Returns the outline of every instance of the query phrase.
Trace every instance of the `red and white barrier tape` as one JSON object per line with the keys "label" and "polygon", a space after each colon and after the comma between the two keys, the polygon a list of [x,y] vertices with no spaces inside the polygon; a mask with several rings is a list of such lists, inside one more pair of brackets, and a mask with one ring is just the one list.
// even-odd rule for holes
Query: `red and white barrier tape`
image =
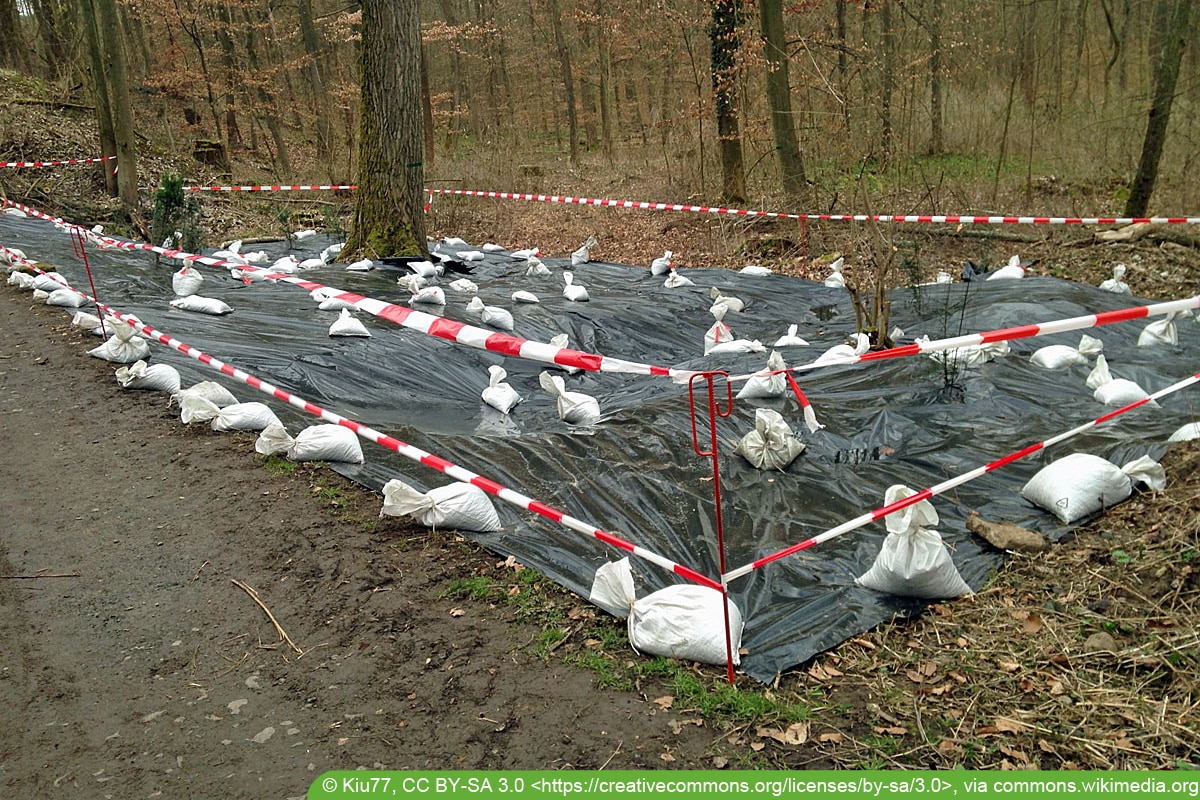
{"label": "red and white barrier tape", "polygon": [[[310,291],[321,290],[365,312],[417,331],[456,343],[505,355],[589,371],[667,376],[684,382],[699,371],[677,369],[624,360],[534,341],[477,327],[303,279],[290,274],[274,273],[266,269],[137,242],[117,240],[87,231],[88,237],[106,248],[154,252],[171,258],[261,274],[265,279],[286,282]],[[3,200],[3,204],[10,205],[37,217],[71,228],[82,227],[9,200]]]}
{"label": "red and white barrier tape", "polygon": [[1200,217],[1062,217],[1028,216],[930,215],[874,215],[802,214],[692,205],[673,204],[641,201],[601,199],[554,195],[443,189],[428,189],[433,193],[580,205],[649,210],[659,210],[816,221],[859,221],[970,224],[1103,225],[1126,225],[1136,223],[1169,224],[1199,224]]}
{"label": "red and white barrier tape", "polygon": [[248,185],[226,186],[204,186],[194,185],[181,187],[185,191],[231,192],[266,191],[290,191],[313,190],[355,190],[357,185]]}
{"label": "red and white barrier tape", "polygon": [[[597,527],[470,471],[454,463],[319,406],[158,331],[142,321],[115,311],[74,287],[65,287],[74,291],[120,322],[127,324],[151,339],[260,391],[328,422],[346,427],[361,437],[405,457],[441,472],[461,482],[468,483],[507,502],[655,564],[692,582],[720,591],[721,584],[707,576]],[[24,262],[40,273],[45,272],[26,261]],[[3,248],[12,257],[17,257],[7,248]]]}
{"label": "red and white barrier tape", "polygon": [[[1200,295],[1190,298],[1122,309],[1028,325],[964,335],[937,340],[920,341],[883,350],[813,362],[789,368],[780,372],[802,372],[820,368],[876,361],[944,351],[1002,341],[1010,341],[1090,328],[1200,308]],[[739,382],[754,377],[755,373],[729,377],[729,382]]]}
{"label": "red and white barrier tape", "polygon": [[16,168],[27,167],[44,167],[93,163],[98,163],[110,160],[115,160],[117,156],[107,156],[94,158],[50,161],[22,161],[0,162],[0,167]]}
{"label": "red and white barrier tape", "polygon": [[1058,443],[1105,422],[1200,381],[1200,373],[1196,373],[1148,396],[1038,443],[1030,445],[1020,450],[943,482],[920,491],[913,495],[866,513],[828,530],[823,533],[727,572],[721,578],[725,584],[773,562],[794,554],[883,518],[907,507],[955,488],[1016,461]]}

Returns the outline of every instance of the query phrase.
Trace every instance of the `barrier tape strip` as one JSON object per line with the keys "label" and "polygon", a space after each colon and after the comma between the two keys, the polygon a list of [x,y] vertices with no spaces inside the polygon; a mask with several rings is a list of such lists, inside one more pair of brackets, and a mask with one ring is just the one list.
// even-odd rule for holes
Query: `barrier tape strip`
{"label": "barrier tape strip", "polygon": [[207,186],[191,185],[181,187],[185,191],[230,192],[255,191],[289,191],[312,190],[357,190],[357,185],[249,185],[227,186]]}
{"label": "barrier tape strip", "polygon": [[47,161],[20,161],[4,162],[0,163],[0,167],[12,168],[33,167],[45,167],[65,165],[72,165],[92,163],[97,163],[116,159],[116,156],[107,156],[103,157],[67,160]]}
{"label": "barrier tape strip", "polygon": [[857,215],[835,214],[802,214],[692,205],[673,204],[641,201],[601,199],[554,195],[448,189],[428,189],[439,194],[523,200],[529,201],[649,210],[659,210],[816,221],[858,221],[964,224],[1107,225],[1125,225],[1137,223],[1164,224],[1200,224],[1200,217],[1061,217],[1027,216],[929,215]]}
{"label": "barrier tape strip", "polygon": [[[137,318],[119,313],[74,287],[66,286],[98,307],[118,321],[129,325],[153,340],[195,360],[236,380],[328,422],[348,428],[359,436],[407,458],[437,470],[461,482],[470,484],[507,502],[655,564],[692,582],[720,591],[723,587],[720,583],[698,572],[518,492],[433,454],[317,405],[156,330]],[[24,259],[19,259],[40,273],[45,272]],[[14,258],[20,258],[7,248],[0,247]]]}
{"label": "barrier tape strip", "polygon": [[915,494],[861,515],[815,536],[725,573],[721,578],[724,584],[769,564],[866,525],[919,502],[941,494],[1065,440],[1098,425],[1200,381],[1200,373],[1196,373],[1148,396],[1038,443],[1029,446],[943,482],[919,491]]}
{"label": "barrier tape strip", "polygon": [[[1133,307],[1070,318],[958,336],[938,340],[918,341],[911,344],[855,355],[827,359],[787,368],[786,373],[807,371],[821,367],[831,367],[932,353],[991,343],[1029,338],[1090,328],[1200,308],[1200,295],[1189,298]],[[730,382],[738,382],[754,377],[753,373],[729,377]]]}

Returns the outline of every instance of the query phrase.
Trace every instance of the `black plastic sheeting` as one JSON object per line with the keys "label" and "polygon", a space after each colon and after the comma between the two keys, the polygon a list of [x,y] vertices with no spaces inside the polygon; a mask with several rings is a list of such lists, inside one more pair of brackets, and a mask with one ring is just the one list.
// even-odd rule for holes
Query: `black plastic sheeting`
{"label": "black plastic sheeting", "polygon": [[[155,264],[153,254],[89,248],[99,299],[186,343],[325,407],[434,453],[711,577],[719,576],[710,461],[693,454],[687,388],[662,377],[561,372],[569,389],[597,396],[604,418],[595,427],[578,429],[562,423],[536,377],[548,366],[460,346],[360,313],[373,339],[330,339],[326,331],[339,312],[320,312],[306,291],[286,283],[242,283],[220,268],[205,267],[201,295],[225,300],[234,312],[217,318],[170,309],[172,260]],[[923,489],[1112,411],[1093,400],[1085,365],[1052,372],[1030,365],[1029,354],[1046,344],[1078,345],[1078,331],[1014,342],[1010,356],[960,374],[957,387],[947,391],[941,365],[926,355],[799,373],[797,377],[825,429],[808,434],[795,399],[735,402],[732,416],[719,422],[727,566],[733,568],[802,541],[883,504],[884,491],[895,482]],[[793,323],[812,346],[783,349],[788,365],[808,363],[856,329],[847,291],[781,275],[753,277],[722,269],[686,269],[696,286],[669,290],[646,267],[594,262],[574,268],[575,282],[587,287],[592,301],[573,304],[562,297],[564,259],[544,259],[553,275],[528,279],[524,263],[499,252],[470,265],[483,302],[512,310],[518,336],[543,342],[565,331],[573,348],[657,365],[745,374],[764,368],[771,344]],[[742,669],[762,681],[884,621],[919,610],[925,603],[858,588],[853,580],[871,566],[886,531],[879,522],[789,557],[732,582],[731,595],[746,617]],[[1193,390],[1174,394],[933,499],[941,518],[940,530],[964,579],[978,590],[1005,556],[964,528],[969,509],[1060,537],[1065,531],[1052,516],[1021,499],[1018,490],[1041,466],[1072,451],[1091,452],[1121,465],[1145,453],[1160,458],[1170,432],[1200,417],[1200,396]],[[1118,309],[1144,301],[1053,278],[929,285],[892,292],[892,322],[911,336],[938,338]],[[502,555],[510,554],[586,598],[597,566],[626,554],[497,500],[504,530],[475,538]],[[1196,372],[1200,324],[1182,318],[1179,346],[1136,347],[1144,320],[1085,331],[1101,340],[1112,372],[1154,392]],[[734,443],[751,428],[759,404],[780,410],[807,448],[785,473],[758,471],[732,453]],[[41,221],[0,217],[0,241],[58,268],[76,287],[87,287],[83,268],[67,237]],[[747,309],[726,317],[736,337],[762,340],[768,353],[703,357],[712,286],[746,300]],[[338,470],[373,489],[395,476],[426,490],[451,479],[382,448],[366,444],[367,464]],[[409,298],[393,268],[358,273],[334,265],[302,273],[303,278],[398,304]],[[217,379],[242,400],[264,400],[263,395],[158,345],[152,361],[176,365],[185,383]],[[524,400],[507,418],[481,403],[490,364],[502,363]],[[635,557],[634,568],[639,597],[681,579]],[[465,295],[447,288],[444,316],[478,326]],[[269,401],[293,434],[317,420],[277,401]],[[290,251],[300,259],[317,255],[331,240],[316,236]],[[514,289],[532,290],[542,302],[531,306],[509,300]],[[245,246],[283,256],[286,244]]]}

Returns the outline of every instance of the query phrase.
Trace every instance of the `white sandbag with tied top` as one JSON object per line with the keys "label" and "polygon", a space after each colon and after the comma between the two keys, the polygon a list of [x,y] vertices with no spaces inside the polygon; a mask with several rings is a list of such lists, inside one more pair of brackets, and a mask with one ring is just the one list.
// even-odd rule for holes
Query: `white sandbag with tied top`
{"label": "white sandbag with tied top", "polygon": [[1109,507],[1119,504],[1130,497],[1136,484],[1143,484],[1153,490],[1165,489],[1166,477],[1163,467],[1146,455],[1119,468],[1104,458],[1086,453],[1072,453],[1045,466],[1025,484],[1020,493],[1022,497],[1054,515],[1063,523],[1070,524]]}
{"label": "white sandbag with tied top", "polygon": [[303,430],[293,439],[282,424],[272,423],[264,428],[255,445],[256,452],[265,455],[282,453],[290,460],[299,462],[312,461],[363,463],[364,459],[358,436],[348,428],[337,424],[324,424],[311,426]]}
{"label": "white sandbag with tied top", "polygon": [[502,529],[500,519],[490,499],[484,491],[472,484],[457,482],[422,492],[398,479],[392,479],[385,484],[382,491],[384,498],[380,516],[407,516],[430,528],[488,532]]}

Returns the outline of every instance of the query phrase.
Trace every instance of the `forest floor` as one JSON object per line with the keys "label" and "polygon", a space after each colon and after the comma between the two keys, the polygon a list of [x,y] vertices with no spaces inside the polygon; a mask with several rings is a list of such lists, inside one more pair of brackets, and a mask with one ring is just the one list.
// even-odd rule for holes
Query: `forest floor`
{"label": "forest floor", "polygon": [[[0,531],[0,678],[10,699],[2,715],[0,783],[12,796],[302,796],[314,777],[332,768],[768,768],[1170,769],[1200,767],[1200,445],[1176,445],[1163,460],[1170,481],[1164,492],[1138,495],[1038,555],[1014,555],[979,593],[879,627],[788,671],[767,688],[746,678],[727,688],[720,669],[642,658],[629,648],[622,625],[556,586],[455,536],[378,519],[379,498],[324,469],[284,465],[255,456],[245,440],[187,427],[156,397],[122,391],[61,314],[6,286],[0,289],[0,501],[9,519]],[[824,274],[814,255],[861,249],[865,230],[518,202],[438,197],[429,213],[429,232],[564,255],[597,233],[596,258],[639,265],[672,248],[681,267],[763,265],[812,278]],[[1200,250],[1159,230],[1126,242],[1101,242],[1090,229],[984,232],[951,229],[894,231],[897,251],[917,254],[923,278],[970,260],[997,265],[1014,253],[1036,261],[1033,271],[1096,284],[1122,262],[1135,295],[1159,300],[1193,296],[1200,280]],[[9,103],[0,117],[0,158],[92,156],[87,123],[40,104]],[[203,199],[210,244],[324,219],[345,201],[222,196]],[[112,208],[86,167],[0,176],[6,196],[79,222],[108,221]],[[663,200],[652,174],[611,184],[595,172],[545,171],[534,186],[496,186],[478,168],[479,188]],[[145,161],[145,175],[183,163],[161,154]],[[237,182],[270,181],[247,166]]]}

